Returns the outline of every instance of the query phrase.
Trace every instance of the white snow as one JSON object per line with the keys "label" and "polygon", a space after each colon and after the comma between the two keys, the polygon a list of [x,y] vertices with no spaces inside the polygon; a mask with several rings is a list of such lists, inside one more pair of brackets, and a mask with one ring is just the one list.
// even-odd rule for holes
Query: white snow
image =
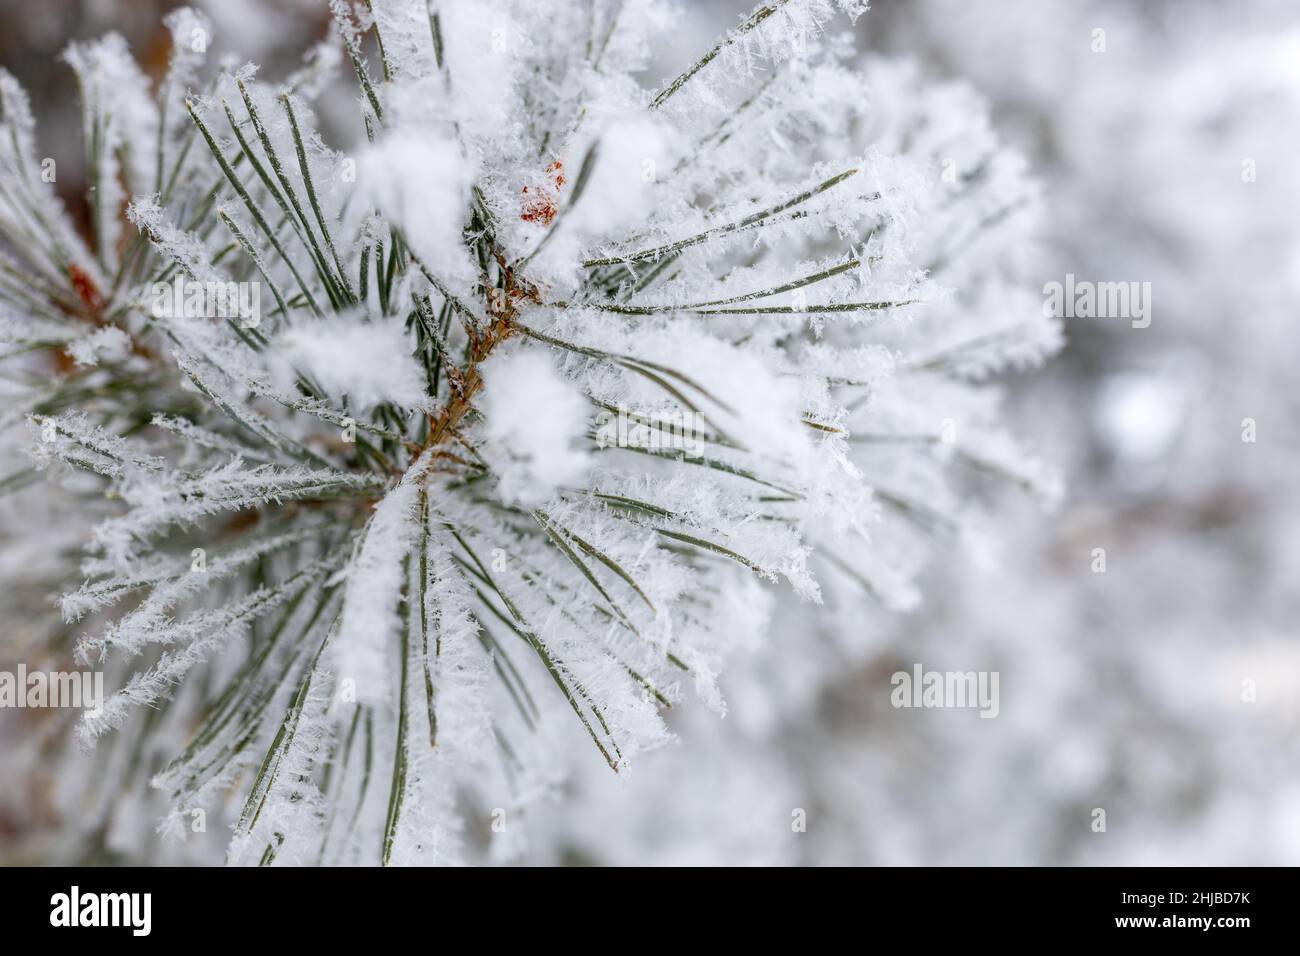
{"label": "white snow", "polygon": [[365,411],[386,402],[405,408],[419,409],[429,407],[424,371],[411,353],[413,347],[399,319],[376,320],[365,323],[346,317],[337,317],[316,321],[306,321],[283,332],[276,340],[276,346],[293,367],[314,379],[332,396],[347,396],[354,409]]}
{"label": "white snow", "polygon": [[129,337],[120,328],[109,326],[69,343],[67,347],[68,352],[77,363],[84,366],[96,366],[102,359],[112,362],[121,361],[129,354],[131,342]]}
{"label": "white snow", "polygon": [[580,449],[586,430],[590,407],[575,386],[561,378],[549,357],[535,349],[518,348],[490,358],[482,367],[484,391],[476,403],[483,416],[486,447],[484,454],[499,477],[499,492],[506,502],[538,505],[560,487],[579,483],[589,466],[588,455]]}

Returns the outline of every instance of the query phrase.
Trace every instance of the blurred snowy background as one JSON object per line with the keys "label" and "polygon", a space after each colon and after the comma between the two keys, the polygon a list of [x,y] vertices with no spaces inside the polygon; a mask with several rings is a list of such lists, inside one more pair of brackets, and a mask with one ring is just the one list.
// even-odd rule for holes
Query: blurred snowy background
{"label": "blurred snowy background", "polygon": [[[1042,255],[1024,266],[1029,287],[1078,279],[1152,283],[1151,326],[1137,329],[1123,319],[1066,319],[1067,349],[1042,371],[1012,380],[1008,414],[1064,476],[1068,494],[1054,514],[1008,490],[990,507],[990,534],[979,554],[952,548],[926,572],[921,605],[908,615],[847,610],[816,630],[792,600],[761,650],[723,676],[730,709],[725,720],[687,703],[671,717],[680,744],[642,758],[625,780],[594,759],[559,791],[529,808],[527,825],[480,841],[484,861],[585,864],[1300,864],[1300,834],[1300,392],[1294,384],[1300,310],[1300,11],[1291,1],[1120,3],[1075,0],[877,0],[855,30],[863,54],[908,58],[927,80],[966,84],[989,103],[996,131],[1027,156],[1044,192]],[[167,51],[159,16],[174,4],[145,0],[0,0],[0,61],[29,88],[66,195],[80,194],[75,82],[56,56],[69,41],[119,29],[145,63]],[[200,0],[216,27],[218,52],[238,52],[277,73],[327,33],[325,6],[313,0]],[[983,721],[974,710],[898,710],[890,706],[890,675],[921,662],[927,669],[1000,672],[1000,716]],[[0,859],[32,859],[32,834],[63,828],[42,787],[7,772],[0,749]],[[694,0],[681,23],[680,62],[656,64],[648,84],[674,74],[750,4]],[[14,554],[0,558],[0,626],[13,639],[22,632],[16,575],[32,571]],[[0,724],[0,747],[9,748],[15,731]]]}

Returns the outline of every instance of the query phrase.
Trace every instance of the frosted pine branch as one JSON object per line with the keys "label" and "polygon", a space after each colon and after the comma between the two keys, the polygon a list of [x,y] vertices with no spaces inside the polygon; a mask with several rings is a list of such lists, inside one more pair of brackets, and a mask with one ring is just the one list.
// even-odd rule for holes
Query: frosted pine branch
{"label": "frosted pine branch", "polygon": [[[247,66],[225,73],[191,39],[211,34],[201,14],[183,10],[168,19],[175,46],[167,75],[152,91],[116,36],[73,48],[90,148],[93,235],[80,237],[39,176],[34,121],[16,81],[0,73],[0,334],[22,373],[12,404],[90,548],[58,581],[79,654],[112,668],[117,683],[103,713],[85,717],[82,738],[124,748],[158,722],[183,742],[153,783],[173,802],[163,832],[183,835],[183,814],[239,794],[230,862],[455,862],[466,795],[508,794],[511,807],[543,794],[571,760],[598,759],[618,773],[671,738],[662,713],[691,692],[724,713],[719,681],[729,656],[754,647],[776,588],[796,594],[813,615],[828,586],[899,608],[916,600],[910,579],[934,538],[963,534],[967,466],[1047,492],[1051,481],[1003,430],[985,377],[1050,355],[1059,335],[990,250],[1023,241],[1036,198],[1019,165],[967,111],[888,63],[858,61],[834,30],[866,8],[856,0],[780,0],[762,6],[681,72],[648,90],[635,79],[654,51],[674,42],[666,3],[496,2],[494,18],[464,0],[331,1],[343,48],[322,46],[283,84]],[[340,62],[356,79],[356,151],[326,144],[311,106]],[[957,150],[963,177],[945,177],[946,150]],[[867,84],[901,93],[874,108]],[[40,363],[64,349],[76,362]]]}

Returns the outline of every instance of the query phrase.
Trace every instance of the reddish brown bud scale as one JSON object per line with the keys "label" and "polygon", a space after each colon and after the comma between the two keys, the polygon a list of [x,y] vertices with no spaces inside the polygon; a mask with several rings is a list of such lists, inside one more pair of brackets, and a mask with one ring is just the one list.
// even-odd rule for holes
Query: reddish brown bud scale
{"label": "reddish brown bud scale", "polygon": [[69,278],[79,299],[93,315],[97,315],[103,308],[104,302],[102,295],[92,279],[84,270],[73,264],[68,267]]}

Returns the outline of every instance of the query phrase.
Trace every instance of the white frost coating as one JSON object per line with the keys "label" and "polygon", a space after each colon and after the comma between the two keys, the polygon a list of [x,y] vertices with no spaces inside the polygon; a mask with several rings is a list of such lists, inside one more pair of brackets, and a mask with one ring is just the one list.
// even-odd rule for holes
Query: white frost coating
{"label": "white frost coating", "polygon": [[370,7],[376,27],[384,38],[384,56],[394,79],[399,81],[423,77],[436,69],[430,37],[429,19],[431,7],[427,0],[372,0]]}
{"label": "white frost coating", "polygon": [[120,328],[109,326],[69,343],[67,349],[72,358],[81,366],[96,366],[102,360],[113,362],[120,361],[130,353],[130,339]]}
{"label": "white frost coating", "polygon": [[410,468],[400,483],[385,495],[376,507],[359,548],[348,569],[343,613],[334,647],[335,666],[339,681],[350,681],[358,702],[376,704],[390,698],[395,688],[394,665],[398,659],[397,635],[403,621],[399,609],[407,559],[420,529],[418,518],[419,485],[426,479],[428,453]]}
{"label": "white frost coating", "polygon": [[366,411],[386,401],[404,408],[426,408],[429,404],[423,371],[412,354],[412,346],[399,320],[378,320],[364,324],[345,318],[332,318],[314,322],[305,322],[285,331],[276,342],[285,359],[298,370],[312,377],[331,395],[347,396],[354,408]]}
{"label": "white frost coating", "polygon": [[483,367],[484,390],[477,404],[484,417],[486,445],[483,454],[499,477],[501,495],[505,500],[528,505],[538,505],[559,487],[580,481],[589,466],[589,456],[578,447],[585,432],[590,408],[576,387],[562,379],[547,356],[520,349],[493,357]]}
{"label": "white frost coating", "polygon": [[446,281],[471,277],[473,272],[462,234],[470,200],[471,166],[453,141],[432,130],[407,128],[388,135],[362,153],[358,161],[358,186],[373,205],[402,228],[404,237],[419,258]]}
{"label": "white frost coating", "polygon": [[[207,51],[212,42],[212,24],[205,15],[188,7],[182,7],[167,15],[163,21],[171,35],[172,45],[168,72],[164,82],[180,92],[187,92],[196,85]],[[188,119],[182,111],[177,110],[166,115],[165,122],[169,133],[184,124]]]}
{"label": "white frost coating", "polygon": [[83,122],[88,132],[95,125],[99,141],[88,174],[93,185],[92,201],[99,231],[98,252],[102,261],[114,266],[118,262],[116,245],[122,233],[119,205],[132,193],[141,193],[153,187],[155,169],[150,150],[137,147],[134,137],[157,138],[158,110],[149,92],[148,80],[132,58],[124,40],[119,34],[111,33],[97,40],[68,46],[62,58],[76,72],[82,96]]}
{"label": "white frost coating", "polygon": [[[21,182],[29,203],[16,202],[0,197],[0,228],[38,239],[38,243],[61,251],[99,286],[104,282],[102,271],[74,228],[65,210],[56,198],[55,185],[40,175],[45,161],[37,153],[34,121],[26,93],[10,73],[0,68],[0,167],[15,185]],[[2,254],[0,264],[13,265],[8,254]],[[41,263],[41,268],[49,275],[48,267]]]}
{"label": "white frost coating", "polygon": [[157,195],[138,198],[126,209],[129,220],[154,243],[160,252],[184,271],[189,277],[198,282],[223,282],[226,278],[211,265],[212,253],[198,236],[177,227],[159,205]]}
{"label": "white frost coating", "polygon": [[[136,794],[124,756],[140,745],[181,756],[156,778],[177,813],[251,797],[229,859],[256,864],[455,861],[465,807],[504,808],[511,822],[489,852],[503,862],[526,845],[514,816],[581,759],[624,773],[672,737],[661,710],[693,699],[751,722],[756,701],[732,695],[736,658],[761,647],[772,613],[852,617],[867,594],[893,608],[915,601],[911,583],[937,544],[969,540],[971,474],[1051,490],[1004,422],[988,374],[1044,358],[1057,334],[1003,257],[1022,237],[1034,194],[969,93],[922,84],[920,71],[860,61],[848,30],[821,40],[837,11],[857,13],[859,0],[768,0],[728,35],[685,42],[669,2],[607,0],[332,0],[343,29],[344,90],[328,75],[339,48],[320,49],[297,74],[267,76],[182,46],[203,21],[182,13],[168,21],[179,47],[153,107],[90,96],[87,129],[130,149],[98,151],[96,217],[121,217],[114,187],[135,198],[130,217],[145,236],[119,271],[113,221],[82,251],[43,181],[24,96],[0,74],[0,169],[17,169],[21,188],[0,191],[0,338],[44,362],[55,347],[98,367],[5,380],[0,423],[31,418],[40,462],[58,463],[58,509],[92,546],[80,564],[42,556],[42,579],[85,583],[64,601],[84,655],[102,656],[120,692],[89,734],[123,725],[97,799],[119,819],[117,794]],[[208,314],[154,315],[150,284],[157,277],[259,283],[263,309],[255,326]],[[782,627],[779,654],[813,679],[826,656]],[[111,42],[82,71],[129,73]],[[143,740],[128,716],[141,703],[159,708]],[[836,644],[863,643],[857,625],[828,628]],[[30,476],[5,467],[3,495]],[[203,722],[220,695],[219,727]]]}
{"label": "white frost coating", "polygon": [[[611,122],[599,135],[598,158],[574,214],[580,227],[592,235],[601,237],[614,233],[625,235],[652,212],[655,199],[653,186],[659,179],[667,177],[683,151],[683,138],[679,130],[664,122],[648,116],[636,116]],[[577,163],[586,150],[575,150],[572,161],[575,165],[571,172],[576,177],[578,170]]]}
{"label": "white frost coating", "polygon": [[441,25],[446,69],[454,96],[449,106],[464,132],[473,138],[500,139],[503,143],[515,140],[512,127],[516,121],[518,86],[527,63],[521,53],[534,52],[529,41],[529,18],[540,16],[557,17],[556,10],[531,3],[530,8],[504,0],[439,0],[437,7]]}

